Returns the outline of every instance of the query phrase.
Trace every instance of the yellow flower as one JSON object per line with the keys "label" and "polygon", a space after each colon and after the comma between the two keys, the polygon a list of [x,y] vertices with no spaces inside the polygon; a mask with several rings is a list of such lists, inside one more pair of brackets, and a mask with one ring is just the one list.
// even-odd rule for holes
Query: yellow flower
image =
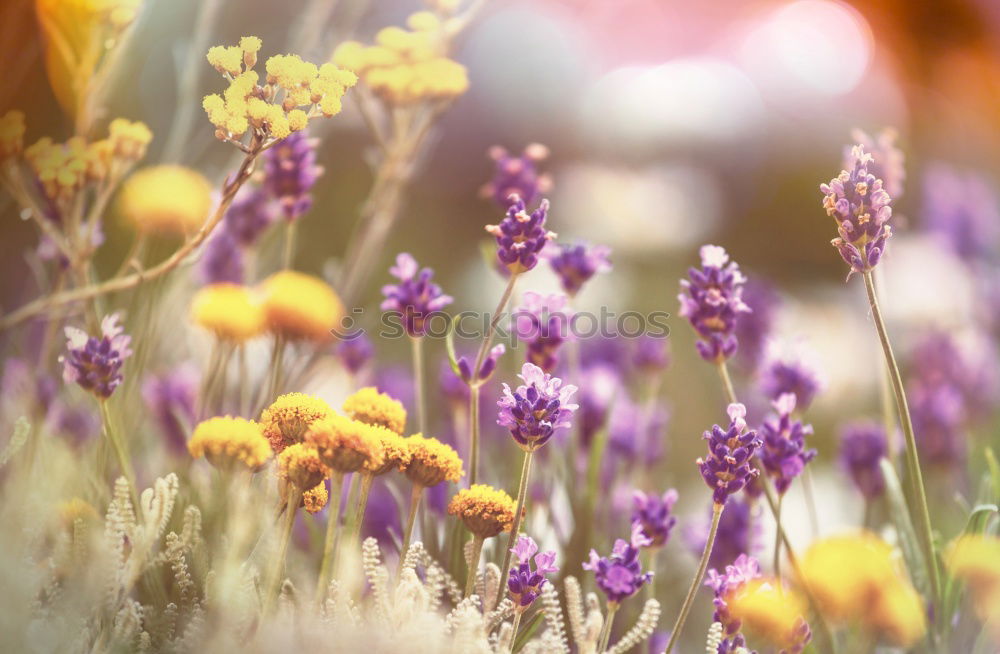
{"label": "yellow flower", "polygon": [[304,442],[316,448],[323,463],[330,468],[341,473],[355,472],[366,466],[376,468],[385,464],[381,440],[375,428],[366,424],[337,414],[334,414],[311,424],[304,437]]}
{"label": "yellow flower", "polygon": [[901,644],[917,639],[923,634],[926,626],[922,611],[913,609],[919,606],[919,598],[913,589],[891,547],[873,534],[865,532],[859,534],[828,538],[813,544],[801,559],[802,581],[812,593],[825,617],[833,622],[859,622],[867,628]]}
{"label": "yellow flower", "polygon": [[421,434],[415,434],[405,439],[411,455],[411,459],[404,472],[413,483],[423,487],[432,487],[445,481],[458,482],[464,473],[462,467],[462,462],[457,453],[453,448],[433,438],[425,437]]}
{"label": "yellow flower", "polygon": [[77,520],[92,521],[96,521],[99,517],[95,508],[89,503],[78,497],[74,497],[71,499],[61,503],[58,507],[58,512],[60,520],[67,528],[71,528]]}
{"label": "yellow flower", "polygon": [[203,287],[194,296],[191,307],[191,317],[196,324],[215,333],[218,338],[225,341],[240,344],[264,332],[266,323],[263,307],[248,288],[237,284],[227,283],[218,283]]}
{"label": "yellow flower", "polygon": [[196,231],[202,226],[209,214],[212,204],[210,184],[201,174],[191,169],[175,165],[162,165],[142,169],[129,177],[123,185],[119,198],[119,207],[124,216],[142,232],[160,232],[185,234]]}
{"label": "yellow flower", "polygon": [[351,417],[367,424],[383,426],[402,436],[405,427],[407,413],[402,404],[385,393],[381,393],[374,387],[364,387],[348,397],[343,404],[343,410]]}
{"label": "yellow flower", "polygon": [[311,489],[321,483],[329,475],[329,470],[321,461],[316,449],[302,443],[297,443],[284,449],[278,456],[278,470],[281,479],[286,481],[301,490]]}
{"label": "yellow flower", "polygon": [[211,418],[200,423],[196,427],[188,444],[189,453],[196,458],[205,457],[213,466],[222,470],[229,470],[241,465],[253,471],[260,469],[271,456],[271,450],[259,424],[239,417],[224,416]]}
{"label": "yellow flower", "polygon": [[333,339],[331,331],[338,323],[344,312],[342,303],[332,288],[321,279],[295,271],[285,270],[272,275],[262,282],[261,286],[266,317],[270,330],[289,339],[301,339],[323,342]]}
{"label": "yellow flower", "polygon": [[369,425],[373,435],[379,439],[383,457],[380,465],[374,465],[374,460],[367,463],[363,469],[375,476],[381,475],[394,470],[404,471],[412,458],[406,439],[395,432],[381,425]]}
{"label": "yellow flower", "polygon": [[127,161],[137,161],[145,156],[147,147],[153,136],[147,125],[141,122],[132,122],[122,118],[116,118],[109,124],[109,140],[116,156]]}
{"label": "yellow flower", "polygon": [[741,620],[748,631],[757,635],[779,648],[790,648],[799,643],[808,632],[803,617],[805,609],[805,603],[799,595],[791,591],[780,588],[776,582],[757,578],[747,583],[746,587],[734,596],[726,600],[730,612],[735,620]]}
{"label": "yellow flower", "polygon": [[329,499],[329,495],[324,482],[320,482],[317,486],[303,493],[302,501],[302,505],[307,512],[315,514],[322,510],[327,504]]}
{"label": "yellow flower", "polygon": [[481,484],[474,484],[470,488],[461,490],[450,500],[447,511],[449,515],[457,516],[472,533],[482,538],[494,537],[503,531],[510,531],[515,513],[515,502],[505,491]]}
{"label": "yellow flower", "polygon": [[22,111],[14,110],[10,110],[4,114],[0,121],[0,161],[12,157],[20,155],[23,150],[23,138],[25,131],[25,117]]}
{"label": "yellow flower", "polygon": [[275,452],[279,453],[292,444],[301,443],[307,430],[313,423],[327,418],[334,414],[333,409],[320,398],[301,393],[289,393],[280,396],[267,408],[262,412],[261,419],[264,434]]}
{"label": "yellow flower", "polygon": [[970,591],[975,609],[980,618],[989,625],[1000,640],[1000,537],[985,535],[968,535],[958,539],[947,549],[945,562],[952,576],[966,584]]}
{"label": "yellow flower", "polygon": [[87,180],[88,162],[89,158],[85,139],[77,137],[71,138],[65,144],[55,143],[48,137],[39,140],[24,150],[24,158],[33,170],[47,197],[57,203],[68,203],[83,186]]}

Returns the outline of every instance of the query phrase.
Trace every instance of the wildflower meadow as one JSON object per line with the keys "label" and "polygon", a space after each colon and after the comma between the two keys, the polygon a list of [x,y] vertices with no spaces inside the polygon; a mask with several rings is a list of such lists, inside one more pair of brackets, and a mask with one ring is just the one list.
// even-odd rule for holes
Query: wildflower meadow
{"label": "wildflower meadow", "polygon": [[668,0],[288,0],[14,0],[0,8],[7,75],[0,89],[0,205],[4,280],[0,305],[0,652],[710,653],[717,654],[994,653],[1000,647],[1000,15],[987,0],[912,3],[803,0],[685,3]]}

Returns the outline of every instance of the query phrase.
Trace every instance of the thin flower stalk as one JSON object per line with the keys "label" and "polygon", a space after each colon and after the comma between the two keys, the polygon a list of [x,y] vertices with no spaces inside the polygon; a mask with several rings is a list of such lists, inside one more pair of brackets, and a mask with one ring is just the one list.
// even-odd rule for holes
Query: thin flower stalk
{"label": "thin flower stalk", "polygon": [[[530,473],[533,451],[525,450],[514,518],[502,564],[500,568],[501,574],[500,579],[505,580],[508,576],[511,562],[512,548],[517,540],[526,501],[528,481]],[[498,588],[497,595],[494,604],[499,604],[504,594],[506,587],[502,582]]]}
{"label": "thin flower stalk", "polygon": [[469,598],[473,593],[477,576],[480,559],[485,540],[483,536],[475,534],[471,543],[471,556],[469,560],[469,566],[464,593],[464,597]]}
{"label": "thin flower stalk", "polygon": [[411,493],[409,509],[406,526],[405,525],[404,536],[400,553],[400,567],[402,565],[410,546],[413,531],[416,517],[422,497],[424,488],[418,484],[414,484]]}
{"label": "thin flower stalk", "polygon": [[318,605],[326,596],[329,582],[330,572],[334,568],[338,550],[340,531],[341,497],[344,478],[344,472],[333,471],[329,477],[330,483],[330,494],[328,504],[328,514],[324,548],[317,584],[315,600]]}
{"label": "thin flower stalk", "polygon": [[135,482],[135,476],[126,447],[118,431],[114,427],[107,398],[98,398],[98,402],[105,435],[115,454],[120,470],[128,482],[132,500],[134,506],[139,506],[138,497]]}
{"label": "thin flower stalk", "polygon": [[516,610],[512,623],[509,654],[513,654],[516,643],[517,636],[520,626],[521,619],[524,612],[523,610]]}
{"label": "thin flower stalk", "polygon": [[424,340],[422,336],[410,336],[415,395],[415,399],[417,407],[418,429],[420,433],[427,433],[427,415],[425,391],[424,358],[423,348],[424,344]]}
{"label": "thin flower stalk", "polygon": [[607,615],[603,624],[598,640],[597,653],[602,654],[607,650],[613,624],[614,618],[620,606],[618,602],[608,602],[607,609]]}
{"label": "thin flower stalk", "polygon": [[272,561],[270,570],[267,577],[262,605],[264,615],[270,614],[279,591],[282,575],[285,565],[286,557],[298,506],[302,499],[302,492],[298,487],[291,485],[289,492],[284,514],[284,521],[280,529],[278,549],[275,557]]}
{"label": "thin flower stalk", "polygon": [[709,561],[723,511],[725,505],[716,503],[713,506],[713,513],[707,539],[699,563],[696,574],[688,591],[676,621],[671,631],[671,635],[663,654],[670,654],[680,635],[692,606],[698,590],[707,571]]}

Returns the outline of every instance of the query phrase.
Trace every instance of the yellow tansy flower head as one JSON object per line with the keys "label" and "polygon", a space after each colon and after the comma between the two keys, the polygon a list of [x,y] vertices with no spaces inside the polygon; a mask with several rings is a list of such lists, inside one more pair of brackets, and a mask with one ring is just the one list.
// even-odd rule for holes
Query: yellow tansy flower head
{"label": "yellow tansy flower head", "polygon": [[381,440],[373,427],[355,420],[336,414],[312,423],[304,437],[306,443],[316,448],[323,463],[328,467],[340,473],[356,472],[363,467],[377,468],[385,464]]}
{"label": "yellow tansy flower head", "polygon": [[279,453],[289,446],[303,441],[306,432],[313,423],[327,418],[334,414],[333,409],[323,400],[314,396],[295,392],[279,396],[271,405],[262,412],[261,421],[263,432],[275,453]]}
{"label": "yellow tansy flower head", "polygon": [[425,437],[421,434],[414,434],[405,440],[410,451],[411,459],[404,472],[413,483],[425,487],[432,487],[445,481],[458,482],[464,473],[462,467],[462,462],[457,453],[453,448],[433,438]]}
{"label": "yellow tansy flower head", "polygon": [[810,634],[807,624],[803,617],[806,606],[802,598],[796,593],[779,587],[776,582],[760,579],[755,579],[748,582],[744,589],[726,601],[729,611],[735,620],[740,620],[749,632],[762,638],[779,648],[799,651],[798,645],[804,645]]}
{"label": "yellow tansy flower head", "polygon": [[301,443],[297,443],[284,449],[278,456],[278,471],[281,479],[301,490],[311,489],[322,482],[329,474],[329,470],[321,461],[315,448]]}
{"label": "yellow tansy flower head", "polygon": [[242,343],[264,332],[266,325],[265,314],[262,305],[249,289],[241,285],[229,283],[217,283],[203,287],[194,296],[191,307],[191,319],[198,325],[215,333],[219,339],[234,343]]}
{"label": "yellow tansy flower head", "polygon": [[285,270],[272,275],[262,282],[261,287],[266,318],[270,330],[293,340],[301,339],[319,342],[332,341],[331,331],[344,314],[343,304],[332,288],[321,279],[295,271]]}
{"label": "yellow tansy flower head", "polygon": [[382,460],[380,465],[375,465],[374,460],[365,465],[364,469],[376,476],[395,470],[404,471],[412,458],[406,439],[395,432],[380,425],[368,425],[373,436],[378,438],[381,446],[382,454]]}
{"label": "yellow tansy flower head", "polygon": [[374,387],[364,387],[348,397],[343,404],[343,410],[351,417],[367,424],[382,426],[400,435],[404,433],[407,413],[402,404],[385,393],[381,393]]}
{"label": "yellow tansy flower head", "polygon": [[962,537],[953,543],[946,552],[945,563],[952,576],[966,584],[970,591],[975,609],[980,618],[991,626],[998,640],[1000,637],[1000,537],[985,535],[970,535]]}
{"label": "yellow tansy flower head", "polygon": [[148,126],[141,122],[132,122],[118,117],[109,124],[109,140],[114,152],[115,156],[127,161],[137,161],[145,156],[146,150],[153,136]]}
{"label": "yellow tansy flower head", "polygon": [[66,206],[87,181],[89,155],[86,140],[75,136],[64,143],[55,143],[48,137],[39,140],[24,150],[24,158],[29,164],[46,196],[55,203]]}
{"label": "yellow tansy flower head", "polygon": [[25,117],[22,111],[14,110],[9,110],[0,119],[0,160],[20,155],[23,149],[23,139],[25,131]]}
{"label": "yellow tansy flower head", "polygon": [[119,207],[125,217],[142,232],[160,232],[185,234],[194,232],[203,225],[212,207],[211,186],[201,173],[185,167],[174,165],[162,165],[142,169],[130,176],[123,184],[119,198]]}
{"label": "yellow tansy flower head", "polygon": [[302,502],[301,506],[303,506],[307,512],[314,514],[319,512],[327,505],[329,498],[329,494],[326,488],[325,482],[320,482],[318,485],[303,493]]}
{"label": "yellow tansy flower head", "polygon": [[907,583],[889,583],[878,596],[872,611],[865,616],[865,622],[869,629],[881,635],[893,645],[907,649],[916,644],[925,634],[927,626],[926,614],[923,600],[913,587]]}
{"label": "yellow tansy flower head", "polygon": [[230,470],[243,466],[253,471],[259,470],[271,456],[271,449],[260,424],[238,417],[225,416],[211,418],[198,424],[188,442],[188,450],[194,458],[204,457],[215,467],[221,470]]}
{"label": "yellow tansy flower head", "polygon": [[505,491],[481,484],[474,484],[470,488],[460,490],[451,500],[448,506],[448,514],[458,517],[472,533],[482,538],[489,538],[511,529],[515,512],[515,502]]}

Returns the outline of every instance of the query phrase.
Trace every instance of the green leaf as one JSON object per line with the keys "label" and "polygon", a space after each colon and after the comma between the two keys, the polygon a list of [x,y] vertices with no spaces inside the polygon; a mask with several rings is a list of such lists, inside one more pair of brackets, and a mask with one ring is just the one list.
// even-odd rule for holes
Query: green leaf
{"label": "green leaf", "polygon": [[453,319],[449,318],[448,331],[447,330],[445,341],[447,354],[449,363],[452,370],[456,375],[460,376],[456,353],[454,346],[454,339],[455,323]]}
{"label": "green leaf", "polygon": [[890,504],[891,516],[897,531],[900,545],[907,567],[916,588],[925,596],[929,596],[930,592],[926,561],[910,516],[910,511],[905,498],[900,481],[891,462],[884,458],[880,462],[880,466],[885,483],[887,498]]}
{"label": "green leaf", "polygon": [[544,610],[539,610],[531,617],[527,624],[520,628],[512,648],[513,653],[519,652],[534,636],[540,627],[544,617]]}

